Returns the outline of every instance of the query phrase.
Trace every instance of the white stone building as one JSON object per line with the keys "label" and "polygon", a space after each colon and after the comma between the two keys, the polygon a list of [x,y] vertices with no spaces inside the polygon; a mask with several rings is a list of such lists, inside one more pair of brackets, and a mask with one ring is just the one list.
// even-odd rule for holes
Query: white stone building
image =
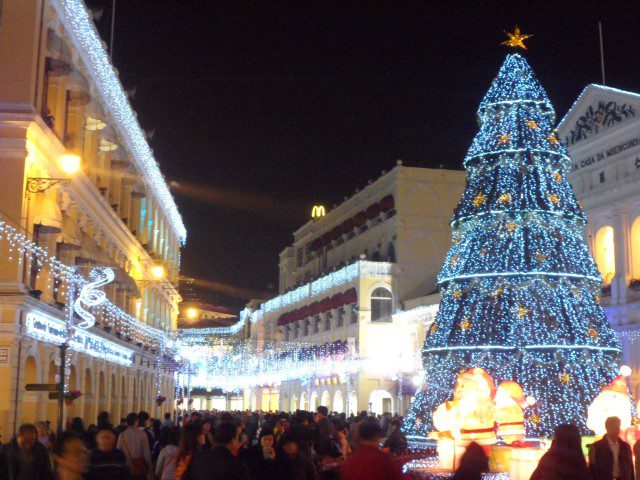
{"label": "white stone building", "polygon": [[558,127],[560,138],[565,141],[572,159],[571,171],[568,178],[574,189],[576,196],[582,203],[588,219],[585,237],[604,280],[602,302],[609,320],[619,335],[624,353],[624,363],[632,367],[633,373],[630,379],[632,392],[636,398],[640,398],[640,152],[640,94],[593,84],[585,88]]}

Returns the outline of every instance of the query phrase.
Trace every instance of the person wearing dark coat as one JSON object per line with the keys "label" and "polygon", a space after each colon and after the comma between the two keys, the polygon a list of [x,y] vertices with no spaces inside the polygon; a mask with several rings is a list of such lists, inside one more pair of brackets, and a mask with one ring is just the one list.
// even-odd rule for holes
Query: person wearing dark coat
{"label": "person wearing dark coat", "polygon": [[182,480],[248,480],[249,476],[242,461],[235,456],[240,447],[240,441],[238,437],[238,428],[233,422],[223,422],[216,428],[214,439],[216,446],[209,450],[202,450],[196,453],[182,476]]}
{"label": "person wearing dark coat", "polygon": [[634,467],[630,445],[619,437],[620,433],[621,422],[618,417],[608,417],[605,422],[606,433],[603,439],[596,442],[592,445],[589,457],[589,469],[592,480],[634,480]]}
{"label": "person wearing dark coat", "polygon": [[99,429],[96,438],[97,447],[91,451],[89,470],[86,476],[87,480],[130,480],[130,475],[126,457],[123,451],[116,449],[116,434],[110,424],[104,424]]}
{"label": "person wearing dark coat", "polygon": [[279,447],[279,451],[276,455],[276,464],[275,468],[276,474],[273,478],[281,480],[316,480],[317,474],[314,464],[300,449],[296,439],[290,433],[285,433],[280,440]]}
{"label": "person wearing dark coat", "polygon": [[54,476],[49,455],[44,445],[37,441],[38,432],[35,426],[31,424],[24,424],[19,427],[17,435],[5,448],[6,461],[9,480],[53,480]]}
{"label": "person wearing dark coat", "polygon": [[489,472],[489,463],[487,455],[481,446],[475,442],[471,442],[467,447],[465,451],[461,456],[459,465],[454,474],[453,479],[456,480],[481,480],[483,473]]}
{"label": "person wearing dark coat", "polygon": [[270,480],[275,478],[275,467],[274,430],[269,427],[265,427],[261,429],[257,444],[249,447],[243,451],[239,457],[245,464],[248,472],[252,480]]}
{"label": "person wearing dark coat", "polygon": [[531,476],[531,480],[589,480],[589,473],[582,449],[580,432],[576,426],[568,424],[563,424],[556,428],[550,449],[542,456],[536,469]]}

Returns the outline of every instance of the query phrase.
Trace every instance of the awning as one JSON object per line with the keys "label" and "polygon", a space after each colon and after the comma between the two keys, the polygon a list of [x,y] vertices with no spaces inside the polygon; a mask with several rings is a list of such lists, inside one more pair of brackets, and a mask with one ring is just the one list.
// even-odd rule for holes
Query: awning
{"label": "awning", "polygon": [[49,197],[46,193],[39,193],[34,195],[33,203],[30,210],[36,214],[33,217],[33,225],[40,225],[40,233],[58,233],[62,231],[63,223],[62,214],[56,202]]}
{"label": "awning", "polygon": [[59,243],[61,248],[66,249],[72,249],[77,250],[81,248],[82,244],[82,233],[77,221],[75,221],[72,217],[62,214],[62,231],[58,236],[57,242]]}

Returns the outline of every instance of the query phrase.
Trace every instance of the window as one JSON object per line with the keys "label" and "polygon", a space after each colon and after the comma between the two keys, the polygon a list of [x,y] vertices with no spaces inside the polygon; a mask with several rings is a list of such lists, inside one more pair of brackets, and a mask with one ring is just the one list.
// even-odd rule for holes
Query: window
{"label": "window", "polygon": [[604,285],[609,285],[615,275],[615,260],[614,237],[614,232],[612,226],[604,226],[598,230],[595,240],[595,258],[597,266],[603,278]]}
{"label": "window", "polygon": [[325,314],[324,331],[328,331],[331,330],[331,313],[329,312]]}
{"label": "window", "polygon": [[344,324],[344,313],[345,313],[343,308],[339,308],[337,311],[336,315],[337,315],[336,323],[336,327],[342,327]]}
{"label": "window", "polygon": [[388,289],[381,287],[374,290],[371,296],[371,322],[379,322],[390,321],[390,317],[392,312],[392,305],[393,301],[391,293]]}
{"label": "window", "polygon": [[393,263],[397,262],[396,261],[395,250],[394,245],[395,244],[391,243],[388,248],[387,253],[387,261]]}
{"label": "window", "polygon": [[304,321],[303,319],[304,327],[303,332],[303,336],[308,336],[309,334],[309,319],[305,319]]}
{"label": "window", "polygon": [[605,173],[606,172],[602,171],[599,174],[599,179],[600,183],[604,183],[605,181]]}
{"label": "window", "polygon": [[352,324],[357,323],[358,319],[358,308],[356,303],[355,303],[351,305],[351,312],[350,323]]}

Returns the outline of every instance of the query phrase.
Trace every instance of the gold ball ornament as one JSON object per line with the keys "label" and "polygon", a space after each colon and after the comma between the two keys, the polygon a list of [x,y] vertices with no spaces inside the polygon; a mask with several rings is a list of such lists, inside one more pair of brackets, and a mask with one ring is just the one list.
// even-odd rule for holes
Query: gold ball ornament
{"label": "gold ball ornament", "polygon": [[588,330],[588,334],[591,339],[595,341],[597,341],[599,336],[599,333],[595,328],[591,327]]}
{"label": "gold ball ornament", "polygon": [[512,197],[510,193],[503,193],[499,198],[499,203],[502,203],[500,204],[505,205],[511,202],[512,201]]}

